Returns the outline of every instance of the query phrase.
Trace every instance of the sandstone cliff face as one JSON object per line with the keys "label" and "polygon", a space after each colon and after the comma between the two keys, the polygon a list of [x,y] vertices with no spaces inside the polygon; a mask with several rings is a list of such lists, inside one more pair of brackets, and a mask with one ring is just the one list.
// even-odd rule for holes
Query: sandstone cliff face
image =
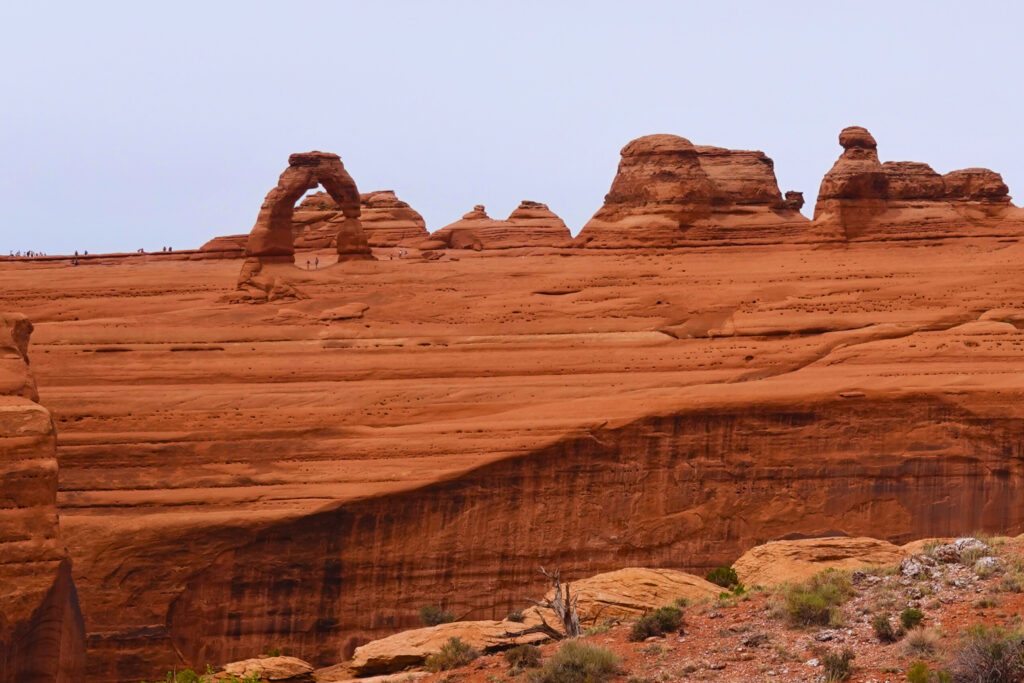
{"label": "sandstone cliff face", "polygon": [[505,221],[489,218],[483,205],[477,205],[460,219],[431,234],[428,239],[420,244],[420,248],[483,249],[503,249],[525,247],[566,247],[571,245],[571,234],[562,220],[544,204],[524,199]]}
{"label": "sandstone cliff face", "polygon": [[[393,247],[403,244],[411,244],[428,236],[422,216],[407,203],[398,199],[393,190],[381,190],[360,195],[361,211],[360,221],[370,247]],[[293,228],[296,246],[300,248],[318,248],[335,246],[339,226],[345,219],[336,202],[326,193],[321,192],[309,196],[300,203],[293,216]]]}
{"label": "sandstone cliff face", "polygon": [[986,169],[964,169],[941,176],[926,164],[915,162],[879,162],[876,140],[865,128],[855,126],[844,129],[838,138],[844,151],[822,181],[814,216],[815,223],[824,229],[833,228],[845,240],[909,239],[987,235],[1018,235],[1024,232],[1024,217],[1019,209],[1011,205],[1007,187],[997,173]]}
{"label": "sandstone cliff face", "polygon": [[4,315],[0,317],[0,683],[79,683],[84,675],[85,651],[84,629],[67,554],[60,540],[56,505],[57,485],[56,434],[49,412],[36,402],[35,386],[28,369],[27,345],[32,325],[20,315]]}
{"label": "sandstone cliff face", "polygon": [[760,152],[694,145],[682,137],[660,134],[638,138],[625,146],[616,176],[603,206],[584,227],[575,242],[580,246],[598,248],[698,246],[710,244],[774,242],[809,239],[808,222],[798,211],[801,202],[783,200],[775,178],[772,160]]}
{"label": "sandstone cliff face", "polygon": [[223,303],[238,263],[113,259],[102,268],[7,262],[0,270],[0,308],[33,312],[33,358],[41,399],[60,429],[60,511],[89,634],[88,681],[136,683],[170,668],[249,658],[272,647],[328,665],[359,643],[413,625],[420,605],[439,604],[468,619],[498,618],[548,588],[535,572],[541,564],[573,579],[629,565],[702,572],[772,538],[837,531],[900,542],[916,537],[957,535],[978,529],[1019,534],[1024,404],[1024,245],[973,237],[936,243],[857,241],[836,247],[797,244],[692,250],[483,251],[455,262],[363,261],[308,273],[289,264],[265,264],[266,275],[306,291],[303,299],[248,306]]}
{"label": "sandstone cliff face", "polygon": [[[498,618],[520,602],[525,586],[535,586],[536,567],[555,560],[573,576],[631,564],[704,570],[733,561],[747,546],[797,530],[812,533],[835,527],[856,535],[883,528],[894,535],[949,535],[966,524],[1024,529],[1024,514],[1010,503],[1024,493],[1024,460],[1006,457],[1003,446],[1024,439],[1024,429],[1015,421],[971,429],[969,415],[939,401],[912,397],[859,409],[845,400],[681,413],[575,439],[479,469],[460,478],[407,493],[346,505],[261,534],[252,542],[222,554],[209,568],[193,577],[172,606],[169,620],[170,638],[189,661],[228,659],[256,650],[274,632],[303,658],[322,665],[344,658],[356,642],[415,625],[417,597],[430,594],[455,613]],[[906,452],[915,438],[956,450],[963,458]],[[818,425],[839,421],[846,425],[832,440],[821,433]],[[920,431],[912,438],[899,425],[914,424]],[[485,544],[465,544],[466,538],[488,538]]]}

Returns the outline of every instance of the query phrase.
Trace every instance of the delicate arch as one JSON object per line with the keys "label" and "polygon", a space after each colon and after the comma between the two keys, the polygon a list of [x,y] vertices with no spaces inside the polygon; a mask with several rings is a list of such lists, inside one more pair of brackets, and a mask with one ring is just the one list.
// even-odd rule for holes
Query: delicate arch
{"label": "delicate arch", "polygon": [[292,218],[295,205],[305,192],[320,184],[332,198],[346,217],[339,232],[338,248],[339,254],[349,254],[354,248],[353,242],[361,242],[369,255],[369,250],[359,222],[360,210],[360,196],[355,183],[336,154],[314,151],[289,155],[289,167],[281,174],[277,186],[268,192],[247,242],[246,256],[258,258],[262,261],[277,261],[294,262],[295,247],[293,243]]}

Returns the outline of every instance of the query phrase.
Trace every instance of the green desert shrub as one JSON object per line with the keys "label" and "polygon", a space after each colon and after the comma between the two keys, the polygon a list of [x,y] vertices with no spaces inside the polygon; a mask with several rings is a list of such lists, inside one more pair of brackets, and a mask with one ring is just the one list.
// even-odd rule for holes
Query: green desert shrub
{"label": "green desert shrub", "polygon": [[427,657],[425,661],[425,667],[428,671],[435,672],[445,671],[463,666],[479,657],[479,653],[470,645],[457,637],[451,637],[443,644],[440,651]]}
{"label": "green desert shrub", "polygon": [[629,636],[629,640],[636,642],[642,641],[649,637],[660,637],[666,633],[678,630],[683,621],[683,613],[680,608],[673,606],[667,606],[656,609],[652,612],[645,614],[634,624]]}
{"label": "green desert shrub", "polygon": [[191,669],[184,669],[186,670],[178,671],[168,672],[166,678],[166,683],[202,683],[202,679],[201,676]]}
{"label": "green desert shrub", "polygon": [[850,580],[845,574],[832,570],[827,570],[803,582],[791,585],[785,588],[783,594],[783,611],[791,625],[798,627],[838,625],[839,621],[839,607],[852,597],[854,593]]}
{"label": "green desert shrub", "polygon": [[521,623],[524,621],[525,617],[524,611],[521,609],[517,609],[512,611],[506,616],[506,620],[514,622]]}
{"label": "green desert shrub", "polygon": [[893,626],[888,614],[884,613],[878,613],[872,619],[871,625],[875,635],[881,643],[891,643],[897,641],[901,635],[898,632]]}
{"label": "green desert shrub", "polygon": [[541,651],[537,646],[530,644],[521,644],[506,650],[504,654],[504,658],[512,671],[517,672],[538,667],[541,662]]}
{"label": "green desert shrub", "polygon": [[909,683],[949,683],[952,679],[951,675],[947,672],[943,670],[933,670],[924,662],[919,661],[912,665],[907,672],[906,678]]}
{"label": "green desert shrub", "polygon": [[576,640],[571,640],[564,643],[559,650],[545,661],[543,667],[531,679],[531,683],[603,683],[613,677],[619,670],[619,659],[608,649],[583,643]]}
{"label": "green desert shrub", "polygon": [[909,631],[919,626],[923,620],[925,615],[920,609],[914,608],[907,608],[900,613],[900,621],[905,631]]}
{"label": "green desert shrub", "polygon": [[724,588],[731,590],[739,584],[738,575],[732,567],[723,566],[712,569],[706,574],[706,580]]}
{"label": "green desert shrub", "polygon": [[851,662],[855,657],[854,652],[848,648],[840,652],[827,652],[822,655],[822,664],[824,671],[824,681],[827,683],[836,683],[848,680],[851,674]]}
{"label": "green desert shrub", "polygon": [[1012,683],[1024,680],[1024,635],[1019,631],[995,627],[977,626],[969,629],[959,649],[954,655],[951,668],[952,680],[956,683]]}
{"label": "green desert shrub", "polygon": [[420,619],[423,624],[429,626],[435,626],[444,623],[453,622],[455,618],[452,613],[444,611],[440,606],[428,605],[420,608],[419,613]]}

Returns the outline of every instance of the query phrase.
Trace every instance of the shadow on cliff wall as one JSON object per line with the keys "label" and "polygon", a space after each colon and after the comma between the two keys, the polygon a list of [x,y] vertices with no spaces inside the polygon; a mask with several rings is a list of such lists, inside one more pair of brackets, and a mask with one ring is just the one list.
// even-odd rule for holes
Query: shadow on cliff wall
{"label": "shadow on cliff wall", "polygon": [[230,661],[275,647],[323,666],[344,660],[358,643],[415,625],[419,606],[439,603],[462,618],[499,618],[542,590],[537,565],[559,567],[570,579],[627,566],[670,567],[699,571],[730,562],[750,546],[791,533],[814,534],[832,530],[904,541],[921,537],[953,535],[979,529],[1019,534],[1024,524],[1024,462],[1020,459],[1024,420],[978,416],[951,402],[923,395],[892,399],[838,399],[821,403],[692,411],[640,420],[620,428],[565,440],[413,491],[360,501],[267,530],[249,543],[221,554],[212,565],[194,575],[171,606],[167,628],[176,650],[191,665]]}

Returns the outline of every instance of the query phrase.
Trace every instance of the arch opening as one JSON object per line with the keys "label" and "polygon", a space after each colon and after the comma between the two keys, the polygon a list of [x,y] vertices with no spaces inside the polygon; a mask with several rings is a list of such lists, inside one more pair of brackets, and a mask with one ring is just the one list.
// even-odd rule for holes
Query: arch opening
{"label": "arch opening", "polygon": [[246,257],[258,259],[260,263],[275,262],[294,263],[295,250],[292,226],[292,218],[296,203],[308,191],[320,185],[331,196],[345,216],[337,236],[337,249],[339,260],[366,259],[373,258],[359,219],[361,212],[359,191],[354,181],[345,168],[339,156],[332,153],[314,151],[289,155],[289,165],[281,175],[276,186],[267,193],[254,226],[249,235],[246,248]]}

